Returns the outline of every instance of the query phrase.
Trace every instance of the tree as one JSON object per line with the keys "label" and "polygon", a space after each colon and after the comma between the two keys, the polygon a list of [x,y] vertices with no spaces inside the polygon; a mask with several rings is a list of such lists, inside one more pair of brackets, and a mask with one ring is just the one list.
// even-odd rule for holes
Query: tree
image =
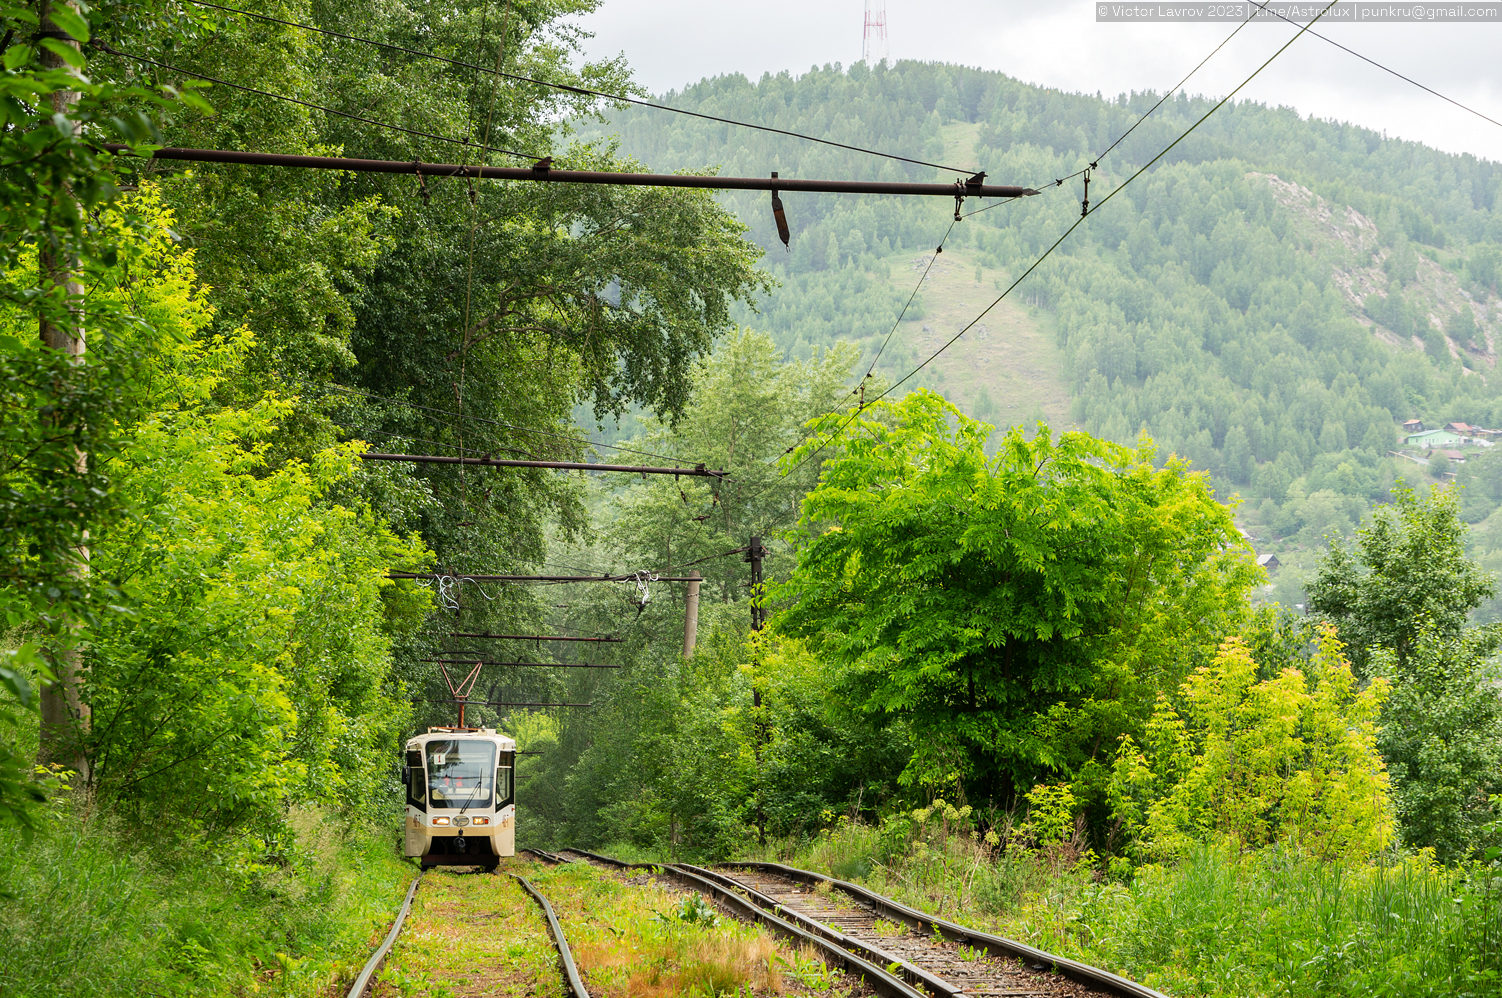
{"label": "tree", "polygon": [[[0,74],[0,161],[9,165],[0,178],[0,227],[8,236],[0,250],[0,415],[0,564],[0,611],[7,626],[43,640],[23,645],[13,660],[41,680],[39,761],[83,768],[82,741],[88,727],[78,648],[80,632],[96,601],[87,571],[89,530],[110,502],[93,458],[115,446],[119,411],[131,401],[129,353],[110,351],[107,338],[131,322],[117,310],[87,314],[92,338],[107,345],[85,361],[84,276],[91,267],[114,265],[122,252],[114,233],[92,223],[117,194],[110,155],[100,150],[108,141],[135,144],[160,139],[153,116],[180,97],[206,109],[201,99],[176,89],[158,92],[97,76],[82,49],[92,35],[86,6],[63,0],[44,0],[36,5],[0,4],[5,49]],[[175,27],[158,26],[154,44],[171,46],[182,37]],[[150,21],[160,15],[161,5],[147,0],[136,11]],[[18,693],[26,680],[15,672]]]}
{"label": "tree", "polygon": [[1336,623],[1359,677],[1368,677],[1376,648],[1384,648],[1404,664],[1426,630],[1446,639],[1458,639],[1466,629],[1468,615],[1495,591],[1495,583],[1464,553],[1465,524],[1460,520],[1457,490],[1433,485],[1424,497],[1408,488],[1393,489],[1394,505],[1376,510],[1369,523],[1358,531],[1354,552],[1339,540],[1333,541],[1308,589],[1311,610]]}
{"label": "tree", "polygon": [[[1206,480],[1172,457],[1159,469],[1148,441],[1131,450],[1074,432],[1055,439],[1043,425],[1030,441],[1019,428],[1006,433],[993,460],[983,450],[989,429],[928,391],[829,417],[813,424],[817,441],[828,441],[820,484],[806,497],[797,534],[798,565],[787,582],[773,589],[775,629],[807,641],[812,651],[848,673],[846,691],[866,712],[894,715],[911,723],[916,748],[903,781],[937,788],[962,782],[972,796],[1009,806],[1046,773],[1073,775],[1091,765],[1090,787],[1101,793],[1105,770],[1093,761],[1124,732],[1140,730],[1160,689],[1172,689],[1239,619],[1258,573],[1225,508],[1215,502]],[[810,442],[787,459],[799,461],[820,444]]]}
{"label": "tree", "polygon": [[1442,858],[1458,857],[1481,845],[1480,832],[1493,815],[1488,797],[1502,789],[1502,706],[1486,664],[1502,639],[1497,626],[1469,626],[1468,615],[1495,592],[1495,582],[1465,555],[1457,489],[1434,486],[1423,496],[1410,489],[1394,489],[1395,505],[1375,511],[1371,522],[1358,532],[1355,551],[1334,543],[1308,587],[1311,610],[1334,623],[1349,646],[1358,677],[1386,677],[1394,691],[1382,714],[1379,744],[1393,778],[1395,802],[1403,836],[1410,845],[1433,847]]}
{"label": "tree", "polygon": [[1227,639],[1210,664],[1196,669],[1172,699],[1161,695],[1141,746],[1124,736],[1114,766],[1109,794],[1114,815],[1128,839],[1128,851],[1149,860],[1173,857],[1208,834],[1228,836],[1250,847],[1293,840],[1323,858],[1369,856],[1387,845],[1395,832],[1388,777],[1376,747],[1376,717],[1389,689],[1384,681],[1358,686],[1331,625],[1326,624],[1317,636],[1315,652],[1298,669],[1287,665],[1274,676],[1258,680],[1258,665],[1242,638]]}

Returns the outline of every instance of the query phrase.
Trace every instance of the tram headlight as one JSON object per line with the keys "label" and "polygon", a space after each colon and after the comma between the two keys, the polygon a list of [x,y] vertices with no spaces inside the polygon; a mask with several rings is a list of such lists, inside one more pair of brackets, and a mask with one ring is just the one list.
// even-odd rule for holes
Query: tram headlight
{"label": "tram headlight", "polygon": [[450,818],[443,816],[431,818],[431,824],[435,826],[446,826],[450,825]]}
{"label": "tram headlight", "polygon": [[481,816],[483,817],[474,817],[472,820],[473,825],[479,826],[482,825],[488,825],[490,822],[490,818]]}

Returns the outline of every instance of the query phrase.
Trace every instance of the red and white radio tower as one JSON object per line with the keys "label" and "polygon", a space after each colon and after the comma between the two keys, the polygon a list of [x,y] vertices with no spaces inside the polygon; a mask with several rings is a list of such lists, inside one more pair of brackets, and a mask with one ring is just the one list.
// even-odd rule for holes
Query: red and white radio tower
{"label": "red and white radio tower", "polygon": [[863,39],[863,59],[867,65],[872,65],[887,58],[887,27],[885,5],[885,0],[866,0],[865,9]]}

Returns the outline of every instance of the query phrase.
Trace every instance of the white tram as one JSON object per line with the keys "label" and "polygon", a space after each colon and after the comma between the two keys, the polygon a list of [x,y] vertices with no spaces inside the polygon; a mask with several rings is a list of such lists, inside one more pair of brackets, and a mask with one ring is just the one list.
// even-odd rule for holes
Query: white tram
{"label": "white tram", "polygon": [[403,781],[407,788],[404,855],[417,858],[423,870],[436,865],[480,865],[494,870],[500,859],[515,854],[515,814],[514,785],[515,741],[488,728],[434,728],[407,741]]}

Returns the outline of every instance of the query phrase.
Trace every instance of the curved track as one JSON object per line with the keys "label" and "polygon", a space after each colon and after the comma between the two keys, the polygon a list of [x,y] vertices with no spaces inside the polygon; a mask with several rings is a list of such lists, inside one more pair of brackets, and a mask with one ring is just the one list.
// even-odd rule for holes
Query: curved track
{"label": "curved track", "polygon": [[[516,874],[509,874],[541,908],[547,924],[550,938],[559,956],[559,967],[570,998],[589,998],[561,927],[548,900],[524,878]],[[396,942],[425,873],[420,870],[411,885],[387,935],[364,966],[347,993],[346,998],[362,998],[370,987],[371,981]],[[565,861],[549,854],[533,851],[546,862],[559,863]]]}
{"label": "curved track", "polygon": [[629,864],[580,850],[561,850],[557,858],[577,858],[620,869],[656,869],[698,888],[736,912],[820,949],[826,957],[861,975],[879,994],[903,998],[943,996],[947,998],[1086,998],[1091,995],[1118,998],[1166,998],[1161,993],[1108,972],[925,913],[855,885],[778,864],[746,863],[711,870],[687,865]]}

